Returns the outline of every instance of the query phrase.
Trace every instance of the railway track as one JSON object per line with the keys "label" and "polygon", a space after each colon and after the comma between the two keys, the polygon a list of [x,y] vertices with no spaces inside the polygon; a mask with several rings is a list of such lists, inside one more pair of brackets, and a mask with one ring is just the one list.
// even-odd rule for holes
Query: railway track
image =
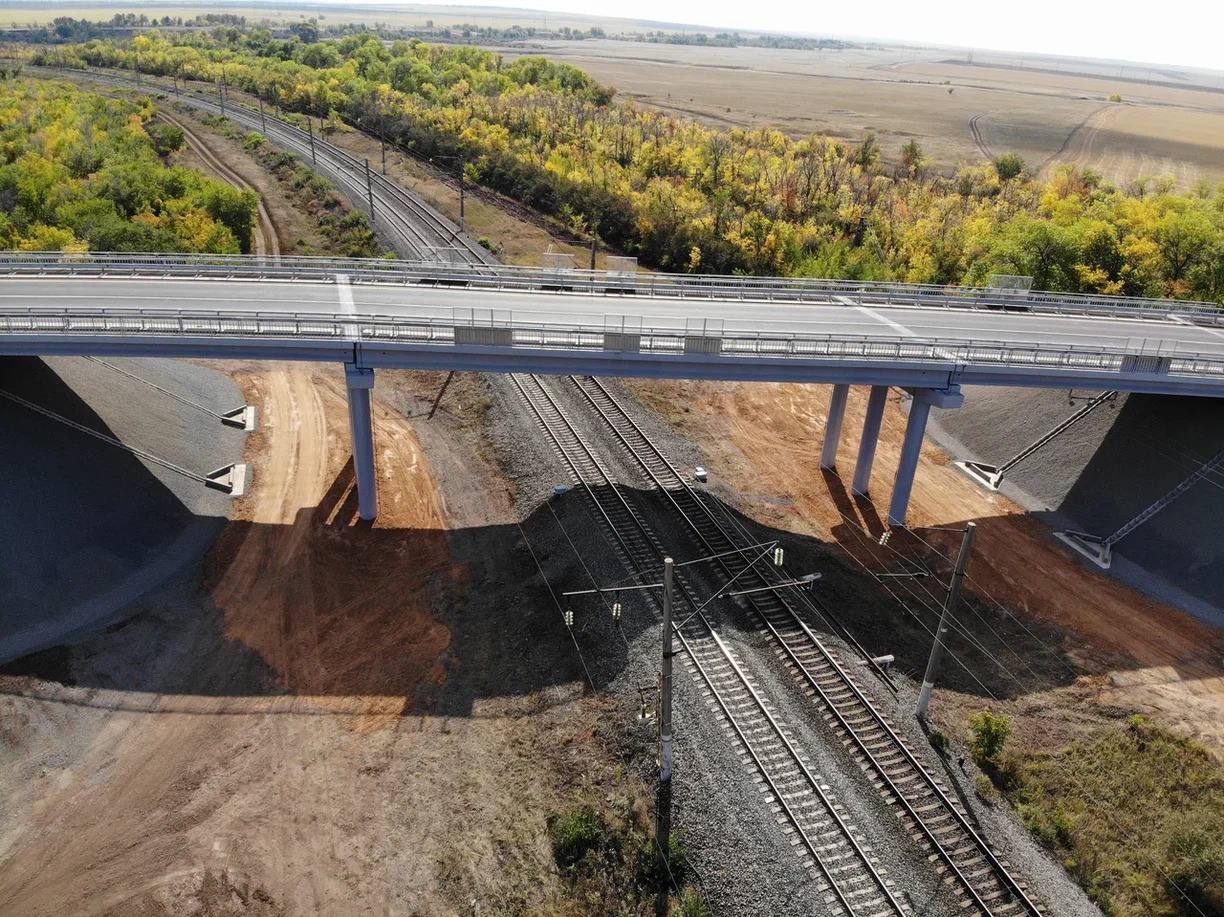
{"label": "railway track", "polygon": [[[479,264],[497,263],[491,253],[459,231],[457,227],[431,207],[371,168],[369,172],[371,194],[367,194],[365,162],[316,135],[313,140],[317,167],[336,183],[354,206],[369,210],[368,196],[374,198],[374,222],[380,223],[401,255],[412,258]],[[70,74],[125,88],[135,88],[145,91],[157,90],[198,110],[211,114],[222,114],[246,130],[263,132],[272,143],[297,155],[305,162],[311,159],[311,138],[308,132],[273,115],[227,100],[223,110],[217,95],[182,86],[177,89],[147,77],[139,83],[123,75],[99,70],[60,70],[56,68],[30,68],[36,72],[54,75]]]}
{"label": "railway track", "polygon": [[[974,826],[967,812],[920,760],[884,714],[876,707],[841,661],[805,623],[781,590],[759,592],[745,599],[789,668],[798,678],[830,727],[843,741],[889,806],[901,817],[912,836],[926,844],[948,880],[960,890],[962,907],[990,917],[1039,916],[1045,911],[1029,898],[1024,884],[1015,879]],[[736,551],[753,542],[726,517],[720,517],[643,431],[605,385],[593,377],[569,377],[572,384],[640,468],[648,484],[662,494],[706,552],[719,557],[725,574],[736,577],[740,590],[772,586],[772,577]]]}
{"label": "railway track", "polygon": [[[737,743],[741,760],[756,771],[781,823],[801,852],[802,860],[830,912],[848,917],[884,917],[911,913],[894,893],[892,884],[844,809],[835,801],[771,703],[761,693],[755,681],[710,624],[692,587],[678,570],[676,636],[682,648],[684,663]],[[644,574],[658,569],[665,554],[655,534],[620,491],[608,471],[543,382],[537,376],[510,376],[574,480],[583,490],[629,568]]]}

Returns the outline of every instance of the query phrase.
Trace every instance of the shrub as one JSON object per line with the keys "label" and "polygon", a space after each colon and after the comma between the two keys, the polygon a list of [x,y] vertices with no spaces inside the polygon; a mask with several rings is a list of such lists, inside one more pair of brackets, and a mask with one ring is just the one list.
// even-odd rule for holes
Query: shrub
{"label": "shrub", "polygon": [[993,162],[996,173],[1001,181],[1008,181],[1022,175],[1026,166],[1024,160],[1018,155],[1014,153],[1006,153],[995,158]]}
{"label": "shrub", "polygon": [[588,854],[601,850],[608,843],[608,827],[601,817],[590,808],[586,807],[568,813],[551,815],[546,821],[551,840],[554,859],[561,870],[571,870],[586,858]]}
{"label": "shrub", "polygon": [[1001,756],[1006,742],[1012,730],[1012,719],[1006,714],[995,714],[988,710],[983,710],[971,716],[969,721],[971,734],[970,749],[974,761],[985,770],[990,769],[997,769],[1001,762]]}
{"label": "shrub", "polygon": [[678,904],[674,911],[675,917],[710,917],[710,911],[701,893],[691,886],[686,886],[683,891]]}
{"label": "shrub", "polygon": [[1181,912],[1187,915],[1224,915],[1224,839],[1201,825],[1182,829],[1173,834],[1168,845],[1169,868],[1166,879],[1170,896],[1175,902]]}
{"label": "shrub", "polygon": [[946,754],[949,744],[949,740],[946,734],[940,730],[936,729],[930,733],[930,742],[935,751],[942,756]]}
{"label": "shrub", "polygon": [[639,888],[652,889],[672,884],[678,886],[682,884],[687,876],[688,869],[686,848],[674,832],[669,839],[669,853],[668,862],[664,862],[661,852],[652,835],[642,833],[636,837],[634,864],[634,871]]}

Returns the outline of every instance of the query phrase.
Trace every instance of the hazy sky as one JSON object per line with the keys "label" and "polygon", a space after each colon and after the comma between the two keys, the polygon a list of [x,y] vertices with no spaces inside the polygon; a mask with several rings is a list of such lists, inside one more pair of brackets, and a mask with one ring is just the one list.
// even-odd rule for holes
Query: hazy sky
{"label": "hazy sky", "polygon": [[[817,33],[823,35],[852,36],[1163,63],[1224,69],[1224,4],[1219,0],[1165,0],[1140,4],[1133,0],[1025,0],[1011,3],[985,0],[862,0],[858,2],[813,2],[809,0],[623,0],[599,4],[592,0],[473,0],[480,5],[515,6],[617,17],[639,18],[738,28]],[[466,0],[448,0],[459,5],[474,5]]]}

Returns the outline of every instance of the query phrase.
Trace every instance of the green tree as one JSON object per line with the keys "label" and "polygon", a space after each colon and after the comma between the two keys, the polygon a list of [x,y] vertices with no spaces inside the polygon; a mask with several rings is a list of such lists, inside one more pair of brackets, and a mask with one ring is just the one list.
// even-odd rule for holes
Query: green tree
{"label": "green tree", "polygon": [[1024,160],[1018,155],[1014,153],[1007,153],[996,157],[993,161],[994,167],[1000,181],[1009,181],[1021,175],[1026,167]]}

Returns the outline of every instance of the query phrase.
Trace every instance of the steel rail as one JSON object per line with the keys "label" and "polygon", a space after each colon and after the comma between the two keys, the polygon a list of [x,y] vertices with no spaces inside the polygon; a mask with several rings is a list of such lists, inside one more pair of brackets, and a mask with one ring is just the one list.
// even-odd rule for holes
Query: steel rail
{"label": "steel rail", "polygon": [[[705,548],[712,552],[722,552],[737,545],[661,450],[597,378],[571,379],[591,406],[668,501]],[[907,765],[924,783],[927,791],[955,821],[959,830],[975,847],[994,872],[997,881],[1005,887],[1015,903],[1032,915],[1044,914],[994,854],[988,843],[982,838],[827,647],[808,627],[779,594],[772,598],[786,610],[855,701],[869,717],[868,722],[888,738],[891,752],[899,753]],[[882,762],[879,750],[872,751],[862,734],[864,724],[852,723],[853,711],[845,712],[811,671],[765,611],[757,609],[758,617],[838,723],[856,744],[863,755],[942,860],[984,913],[998,915],[965,871],[965,864],[958,864],[952,856],[960,842],[947,849],[927,823],[938,819],[920,812]],[[724,544],[713,542],[676,499],[672,491],[660,478],[655,466],[664,468],[675,484],[705,516]],[[652,459],[642,455],[623,430],[626,425],[639,444],[650,451]],[[598,400],[604,400],[617,414],[617,420],[610,416]],[[758,575],[758,581],[767,585],[767,579]],[[593,388],[598,396],[593,397],[589,388]],[[749,599],[751,606],[761,601]],[[723,563],[732,570],[735,564]]]}
{"label": "steel rail", "polygon": [[[750,738],[742,710],[735,710],[709,661],[702,662],[698,639],[712,643],[719,663],[727,667],[759,716],[773,732],[774,740],[789,754],[792,766],[824,809],[829,823],[834,825],[880,893],[868,903],[872,908],[882,905],[899,916],[907,913],[824,789],[748,677],[702,613],[696,613],[689,624],[675,628],[687,658],[705,685],[811,857],[842,909],[851,917],[860,912],[850,899],[861,894],[860,888],[844,888],[854,876],[845,877],[846,866],[831,866],[826,860],[827,845],[815,843],[803,817],[782,789],[779,778],[760,750],[761,740]],[[628,565],[643,573],[664,553],[651,529],[627,501],[600,460],[550,392],[536,376],[526,376],[527,382],[511,373],[514,382],[558,452],[620,546]],[[697,608],[689,586],[678,576],[681,585],[680,596],[690,607]],[[613,521],[612,514],[622,517],[638,531],[631,535]],[[588,465],[598,477],[595,487],[579,465]],[[611,512],[598,493],[616,495]],[[562,438],[582,452],[575,457]],[[686,635],[685,627],[697,631]],[[631,548],[630,539],[639,546]]]}

